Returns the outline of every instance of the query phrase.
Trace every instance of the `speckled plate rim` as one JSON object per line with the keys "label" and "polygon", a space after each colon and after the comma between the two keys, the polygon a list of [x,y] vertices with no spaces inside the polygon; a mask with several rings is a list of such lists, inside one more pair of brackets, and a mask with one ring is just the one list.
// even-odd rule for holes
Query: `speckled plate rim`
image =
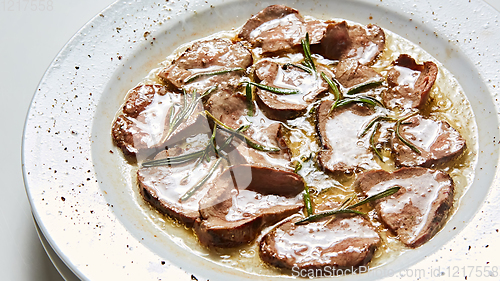
{"label": "speckled plate rim", "polygon": [[[142,77],[173,49],[167,47],[166,37],[172,46],[210,34],[221,26],[239,26],[251,14],[275,2],[261,1],[174,1],[158,2],[148,1],[118,1],[99,14],[81,29],[60,52],[40,82],[28,113],[25,127],[22,152],[24,179],[33,214],[49,244],[69,268],[81,279],[147,280],[161,278],[189,281],[192,272],[199,278],[217,280],[254,279],[254,276],[213,264],[168,244],[163,250],[153,249],[164,241],[156,241],[151,229],[146,234],[139,218],[129,218],[120,201],[123,197],[109,195],[102,179],[113,178],[104,171],[95,171],[101,161],[107,161],[99,144],[111,142],[95,132],[109,128],[109,124],[96,122],[96,115],[111,121],[117,106],[103,111],[107,104],[120,104],[127,89],[131,87]],[[473,105],[479,127],[480,153],[474,188],[464,196],[461,207],[472,207],[471,211],[452,218],[445,228],[431,241],[404,259],[398,260],[378,273],[345,277],[350,280],[372,279],[376,277],[388,277],[402,270],[427,270],[422,279],[432,280],[435,269],[445,274],[454,273],[454,268],[472,267],[485,271],[487,266],[498,266],[491,257],[500,247],[497,242],[499,207],[495,204],[500,198],[498,187],[498,112],[497,89],[500,83],[497,73],[499,54],[496,47],[499,38],[498,13],[483,2],[467,3],[451,3],[447,1],[435,1],[431,4],[418,1],[361,0],[347,2],[325,1],[283,1],[279,2],[297,8],[303,13],[323,18],[327,15],[346,18],[363,23],[373,22],[420,44],[457,76]],[[122,92],[114,98],[106,94],[111,92]],[[211,14],[217,20],[207,21]],[[404,275],[411,279],[415,276]]]}

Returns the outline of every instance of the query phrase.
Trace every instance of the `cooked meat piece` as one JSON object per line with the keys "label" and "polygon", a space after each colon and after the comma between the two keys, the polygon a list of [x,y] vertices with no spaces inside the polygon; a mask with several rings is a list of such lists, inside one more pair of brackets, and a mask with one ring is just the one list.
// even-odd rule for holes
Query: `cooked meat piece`
{"label": "cooked meat piece", "polygon": [[132,89],[123,109],[123,114],[118,116],[113,124],[112,131],[112,136],[116,145],[122,149],[125,154],[135,156],[140,152],[141,158],[145,158],[158,150],[164,149],[165,145],[177,142],[192,134],[208,131],[208,125],[203,117],[198,114],[202,109],[201,101],[194,106],[192,114],[186,116],[186,119],[169,133],[170,125],[170,113],[172,109],[178,112],[186,97],[188,105],[192,100],[191,95],[183,95],[166,91],[163,86],[155,85],[143,85]]}
{"label": "cooked meat piece", "polygon": [[323,101],[317,109],[317,122],[316,127],[322,145],[324,149],[318,153],[318,163],[325,169],[336,174],[343,173],[347,174],[360,171],[364,169],[376,168],[380,168],[374,157],[370,149],[369,135],[359,138],[360,133],[369,121],[374,118],[374,111],[367,107],[357,104],[353,104],[337,108],[330,114],[330,109],[332,105],[333,101]]}
{"label": "cooked meat piece", "polygon": [[216,118],[226,125],[234,129],[238,129],[243,123],[245,121],[243,117],[248,115],[247,108],[248,103],[245,96],[241,93],[229,90],[222,90],[215,93],[210,96],[204,106],[207,111],[208,111]]}
{"label": "cooked meat piece", "polygon": [[361,64],[357,61],[352,59],[348,59],[339,62],[335,69],[335,77],[342,87],[347,91],[350,89],[359,85],[382,80],[384,78],[371,68],[367,66]]}
{"label": "cooked meat piece", "polygon": [[399,239],[406,245],[412,247],[418,247],[432,238],[444,224],[453,205],[454,189],[454,183],[449,175],[441,171],[417,167],[412,168],[402,168],[392,173],[381,170],[374,170],[363,173],[354,184],[355,188],[366,195],[370,196],[395,186],[402,187],[398,192],[390,196],[376,201],[375,207],[379,217],[393,233],[397,234]]}
{"label": "cooked meat piece", "polygon": [[368,221],[361,216],[343,215],[337,215],[331,222],[325,225],[326,221],[322,220],[296,226],[294,223],[302,218],[295,217],[282,223],[270,232],[264,235],[260,243],[259,253],[262,260],[267,263],[282,268],[293,269],[323,269],[327,266],[333,271],[340,269],[363,266],[370,261],[376,248],[380,241],[380,237]]}
{"label": "cooked meat piece", "polygon": [[395,157],[395,162],[397,166],[405,166],[409,167],[413,166],[432,167],[446,163],[462,155],[466,147],[465,139],[452,127],[446,121],[437,121],[423,117],[419,115],[409,118],[405,123],[400,126],[400,135],[416,147],[422,153],[418,154],[405,144],[394,134],[392,140],[392,150]]}
{"label": "cooked meat piece", "polygon": [[[183,203],[179,200],[185,193],[200,182],[204,177],[208,175],[210,169],[215,163],[215,157],[212,156],[210,162],[203,161],[199,166],[197,159],[191,161],[187,163],[169,166],[147,167],[140,168],[137,173],[137,177],[141,193],[144,199],[160,212],[178,220],[188,227],[192,227],[194,222],[199,216],[199,202],[206,194],[210,183],[219,177],[222,171],[220,164],[202,187]],[[161,159],[181,155],[193,152],[203,149],[208,141],[207,135],[199,135],[197,142],[190,142],[190,149],[172,148],[166,151],[160,152],[154,159]],[[196,166],[196,173],[193,172]]]}
{"label": "cooked meat piece", "polygon": [[283,5],[273,5],[267,7],[252,17],[247,21],[238,35],[238,37],[251,43],[253,47],[261,47],[263,53],[271,53],[283,51],[289,51],[294,47],[300,44],[301,39],[305,38],[306,28],[302,17],[297,10]]}
{"label": "cooked meat piece", "polygon": [[415,60],[406,54],[401,54],[393,63],[394,67],[388,71],[387,78],[389,90],[385,92],[382,97],[387,107],[392,109],[397,107],[402,109],[415,108],[423,109],[429,98],[429,93],[436,79],[438,71],[436,64],[430,61],[427,61],[422,64],[417,64]]}
{"label": "cooked meat piece", "polygon": [[[261,107],[268,117],[275,119],[283,120],[295,117],[305,111],[308,105],[315,101],[318,96],[328,90],[328,84],[322,79],[320,75],[310,74],[299,68],[292,66],[287,66],[284,70],[282,65],[270,60],[261,60],[255,66],[255,74],[261,83],[265,85],[280,88],[299,90],[302,93],[288,95],[273,93],[269,91],[257,88],[256,93],[259,99]],[[328,76],[332,77],[333,75],[327,68],[318,67],[318,73],[325,72]]]}
{"label": "cooked meat piece", "polygon": [[371,24],[364,26],[356,24],[349,25],[344,21],[340,22],[328,21],[324,35],[317,46],[313,46],[313,51],[316,52],[329,59],[335,60],[354,59],[364,65],[372,63],[385,48],[385,34],[381,28],[375,25]]}
{"label": "cooked meat piece", "polygon": [[263,167],[256,165],[238,165],[227,169],[211,186],[208,192],[210,196],[200,200],[200,211],[201,217],[196,221],[194,228],[201,244],[210,247],[221,247],[225,248],[238,246],[253,241],[262,228],[273,224],[292,214],[297,213],[303,206],[303,200],[301,194],[304,188],[304,180],[295,173],[274,168]]}
{"label": "cooked meat piece", "polygon": [[219,90],[237,87],[246,71],[234,71],[223,74],[208,76],[202,76],[190,83],[186,85],[186,80],[197,74],[237,68],[241,68],[245,69],[251,65],[253,61],[251,53],[240,43],[233,43],[226,39],[212,39],[205,41],[200,41],[196,42],[183,53],[180,57],[173,61],[171,65],[161,71],[158,76],[167,81],[176,88],[180,88],[184,86],[189,92],[195,89],[200,93],[204,92],[212,86],[217,85]]}

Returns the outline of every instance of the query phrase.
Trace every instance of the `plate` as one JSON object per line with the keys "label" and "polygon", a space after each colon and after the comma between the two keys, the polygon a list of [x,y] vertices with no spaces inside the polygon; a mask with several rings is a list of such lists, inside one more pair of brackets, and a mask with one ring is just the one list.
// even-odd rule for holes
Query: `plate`
{"label": "plate", "polygon": [[[238,1],[234,0],[198,1],[144,1],[117,1],[90,21],[71,39],[51,64],[38,87],[27,117],[22,150],[24,179],[33,214],[49,244],[75,275],[84,280],[220,280],[254,280],[257,276],[210,260],[205,256],[195,254],[164,227],[161,217],[147,211],[130,176],[131,170],[112,143],[110,129],[116,111],[123,102],[126,92],[179,45],[215,32],[240,26],[253,14],[273,3],[268,1]],[[296,8],[303,14],[325,19],[335,17],[344,18],[365,24],[374,23],[416,43],[442,63],[460,82],[472,106],[478,127],[478,157],[474,182],[459,202],[458,210],[445,226],[431,241],[416,249],[405,253],[395,261],[362,274],[346,275],[339,280],[372,280],[376,278],[416,278],[432,280],[439,276],[460,277],[498,274],[499,266],[492,257],[500,250],[498,217],[500,196],[498,167],[500,134],[498,116],[500,105],[497,99],[500,80],[497,74],[499,55],[497,44],[500,39],[497,12],[482,2],[463,2],[433,1],[363,0],[347,1],[317,0],[313,1],[283,1],[279,3]],[[259,276],[258,280],[281,280],[289,277]]]}

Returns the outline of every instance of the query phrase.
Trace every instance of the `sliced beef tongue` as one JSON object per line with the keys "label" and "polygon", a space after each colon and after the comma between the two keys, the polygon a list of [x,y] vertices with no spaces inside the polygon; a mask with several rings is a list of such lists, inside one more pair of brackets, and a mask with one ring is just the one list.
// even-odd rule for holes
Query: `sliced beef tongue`
{"label": "sliced beef tongue", "polygon": [[335,76],[336,80],[340,83],[345,93],[349,90],[354,87],[359,87],[359,85],[365,85],[372,82],[377,82],[383,80],[382,76],[370,67],[361,64],[356,60],[352,59],[348,59],[339,62],[335,69]]}
{"label": "sliced beef tongue", "polygon": [[453,204],[454,190],[454,183],[449,175],[441,171],[417,167],[412,168],[403,168],[391,173],[381,170],[373,170],[362,174],[354,183],[355,187],[366,195],[370,196],[395,186],[402,187],[398,192],[390,196],[376,201],[375,207],[379,217],[393,233],[397,234],[400,240],[406,245],[412,247],[418,247],[432,238],[445,223],[450,210]]}
{"label": "sliced beef tongue", "polygon": [[377,246],[380,242],[380,237],[371,224],[362,216],[342,215],[337,215],[332,221],[326,224],[330,218],[301,225],[293,224],[302,218],[298,215],[282,223],[270,232],[264,235],[260,242],[259,253],[262,260],[267,263],[282,268],[291,269],[295,268],[308,270],[313,269],[328,269],[334,272],[338,269],[354,268],[365,265],[370,261]]}
{"label": "sliced beef tongue", "polygon": [[312,21],[306,23],[297,10],[283,5],[273,5],[267,7],[255,15],[247,21],[238,35],[238,37],[249,42],[254,47],[261,47],[264,54],[268,54],[291,51],[295,47],[301,45],[301,40],[305,38],[307,32],[309,32],[311,44],[317,44],[323,35],[326,25],[319,21]]}
{"label": "sliced beef tongue", "polygon": [[[215,165],[215,159],[212,155],[210,163],[205,161],[198,165],[198,159],[182,164],[152,167],[141,167],[136,173],[142,197],[160,212],[180,221],[188,227],[192,227],[194,222],[199,216],[199,201],[206,195],[210,183],[217,179],[222,172],[221,164],[218,166],[208,180],[188,199],[182,202],[180,199],[188,190],[200,183],[203,178],[208,175],[212,165]],[[208,141],[207,135],[198,135],[191,140],[189,148],[172,148],[159,153],[155,158],[155,160],[181,155],[201,150],[204,148]],[[196,166],[196,173],[193,172]]]}
{"label": "sliced beef tongue", "polygon": [[165,86],[155,85],[142,85],[132,89],[126,102],[123,108],[123,114],[118,116],[113,124],[112,131],[112,137],[117,146],[121,148],[125,154],[135,156],[139,158],[145,158],[159,150],[164,149],[165,145],[177,142],[188,136],[208,130],[208,125],[204,118],[198,114],[202,109],[201,102],[193,103],[193,108],[191,113],[177,126],[170,128],[170,115],[171,111],[180,112],[179,108],[183,107],[185,98],[188,105],[193,101],[192,96],[179,94],[166,91]]}
{"label": "sliced beef tongue", "polygon": [[446,122],[441,120],[437,121],[417,115],[407,120],[400,128],[400,135],[417,147],[420,153],[414,151],[400,140],[396,135],[393,136],[391,144],[396,166],[405,166],[409,167],[413,166],[432,167],[446,163],[461,156],[466,148],[466,141],[457,131]]}
{"label": "sliced beef tongue", "polygon": [[324,34],[317,46],[313,46],[313,51],[318,53],[328,59],[336,60],[353,59],[364,65],[372,63],[385,48],[385,32],[379,27],[372,24],[365,26],[354,24],[350,25],[345,22],[328,21]]}
{"label": "sliced beef tongue", "polygon": [[382,95],[384,102],[388,108],[396,108],[396,107],[404,109],[413,108],[417,108],[421,109],[427,102],[429,98],[429,93],[436,79],[438,71],[436,64],[430,61],[427,61],[422,64],[417,64],[415,60],[406,54],[401,54],[393,63],[394,67],[387,73],[387,79],[389,86],[389,90]]}
{"label": "sliced beef tongue", "polygon": [[353,104],[337,108],[331,112],[332,101],[326,100],[321,103],[317,110],[317,129],[323,149],[318,154],[318,163],[325,169],[336,174],[343,173],[347,174],[360,171],[366,169],[380,168],[374,157],[370,149],[369,134],[359,139],[359,136],[364,126],[374,118],[374,110],[358,104]]}
{"label": "sliced beef tongue", "polygon": [[212,86],[218,86],[219,90],[237,87],[246,71],[233,71],[223,74],[202,76],[186,84],[193,77],[198,74],[240,68],[245,69],[253,64],[252,54],[240,43],[233,43],[226,39],[213,39],[209,40],[196,42],[183,53],[180,57],[173,61],[171,65],[162,70],[158,75],[176,88],[184,88],[190,91],[196,89],[199,93],[203,93]]}
{"label": "sliced beef tongue", "polygon": [[[261,60],[255,66],[255,76],[259,79],[260,83],[269,86],[297,90],[301,93],[288,95],[274,93],[269,91],[258,88],[256,93],[264,112],[271,118],[281,120],[288,119],[296,116],[302,113],[307,109],[308,105],[315,101],[317,97],[328,90],[328,84],[323,80],[319,74],[311,74],[299,68],[290,65],[286,67],[271,60]],[[318,73],[324,72],[327,76],[332,77],[333,75],[327,68],[318,67]]]}
{"label": "sliced beef tongue", "polygon": [[301,194],[304,188],[304,180],[299,176],[292,172],[255,165],[237,165],[226,170],[211,186],[207,194],[211,194],[200,201],[200,212],[201,216],[196,222],[194,228],[201,244],[210,247],[220,247],[224,248],[235,247],[253,241],[263,227],[271,225],[299,211],[303,206],[303,200]]}

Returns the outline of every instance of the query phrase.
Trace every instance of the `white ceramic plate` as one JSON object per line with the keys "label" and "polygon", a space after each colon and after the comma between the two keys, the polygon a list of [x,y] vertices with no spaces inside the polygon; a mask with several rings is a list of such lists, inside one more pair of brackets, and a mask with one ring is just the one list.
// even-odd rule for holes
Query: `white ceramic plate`
{"label": "white ceramic plate", "polygon": [[[103,280],[191,280],[191,274],[202,280],[248,280],[258,278],[248,273],[218,264],[187,250],[163,228],[157,216],[145,211],[122,157],[111,141],[110,130],[115,113],[122,103],[126,92],[179,45],[215,32],[240,26],[253,14],[275,2],[265,1],[156,1],[118,1],[93,19],[73,37],[52,63],[37,89],[26,122],[23,147],[24,177],[33,212],[41,230],[57,254],[80,279]],[[500,265],[494,257],[500,250],[498,223],[500,193],[497,168],[499,133],[497,90],[500,84],[497,72],[499,56],[497,45],[500,40],[497,12],[482,2],[371,0],[344,1],[318,0],[314,1],[283,1],[279,2],[296,8],[303,14],[326,19],[331,17],[344,18],[362,23],[375,23],[416,43],[445,65],[458,79],[471,103],[478,126],[479,153],[474,182],[460,202],[458,210],[440,233],[422,247],[405,253],[398,259],[367,274],[346,276],[347,280],[372,280],[376,277],[404,277],[413,280],[417,273],[423,279],[434,280],[436,276],[483,276],[497,272]],[[274,280],[278,277],[258,277],[259,280]]]}

